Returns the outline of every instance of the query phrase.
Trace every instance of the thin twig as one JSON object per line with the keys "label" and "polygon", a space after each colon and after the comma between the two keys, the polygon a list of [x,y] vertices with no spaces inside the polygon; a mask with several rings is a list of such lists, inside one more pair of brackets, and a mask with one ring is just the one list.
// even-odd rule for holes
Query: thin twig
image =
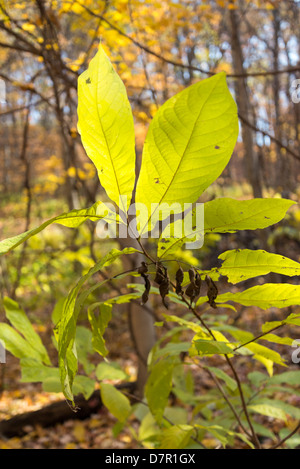
{"label": "thin twig", "polygon": [[[129,40],[140,49],[164,62],[174,66],[190,70],[199,72],[206,75],[211,76],[215,74],[215,72],[208,70],[203,69],[199,67],[186,64],[169,59],[157,53],[148,47],[136,40],[128,34],[123,31],[118,27],[101,15],[96,13],[86,6],[80,3],[81,7],[82,7],[92,16],[100,18],[112,29],[122,36],[127,38]],[[293,73],[300,70],[300,66],[293,67],[289,67],[279,70],[274,70],[254,72],[250,72],[238,74],[227,74],[227,78],[237,78],[256,77],[260,77],[272,75],[276,75],[286,73]]]}
{"label": "thin twig", "polygon": [[300,420],[294,430],[290,432],[287,436],[280,440],[277,444],[270,448],[268,449],[277,449],[279,447],[295,434],[299,429],[300,431]]}

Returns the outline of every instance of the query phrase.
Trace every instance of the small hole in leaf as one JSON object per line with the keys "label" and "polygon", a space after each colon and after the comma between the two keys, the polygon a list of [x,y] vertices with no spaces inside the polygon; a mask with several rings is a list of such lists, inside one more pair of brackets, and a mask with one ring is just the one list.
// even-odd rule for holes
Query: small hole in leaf
{"label": "small hole in leaf", "polygon": [[219,149],[221,148],[217,145],[216,144],[215,149]]}
{"label": "small hole in leaf", "polygon": [[89,76],[86,80],[86,84],[91,84],[91,80]]}

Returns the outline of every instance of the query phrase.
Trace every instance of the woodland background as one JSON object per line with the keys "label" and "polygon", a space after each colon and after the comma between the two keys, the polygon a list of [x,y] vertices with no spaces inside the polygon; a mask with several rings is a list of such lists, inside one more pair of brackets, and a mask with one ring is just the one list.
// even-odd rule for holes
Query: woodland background
{"label": "woodland background", "polygon": [[[0,105],[0,239],[12,236],[34,227],[50,217],[75,208],[88,207],[98,199],[105,200],[95,169],[83,150],[77,128],[77,78],[86,68],[101,41],[125,84],[135,119],[137,159],[140,163],[141,151],[149,123],[160,105],[183,88],[220,71],[226,71],[228,85],[238,104],[240,124],[240,135],[230,163],[217,181],[205,194],[205,200],[226,196],[241,198],[282,196],[298,201],[300,194],[300,100],[296,80],[300,78],[300,2],[295,0],[276,1],[220,0],[162,0],[158,1],[128,0],[30,0],[26,1],[0,0],[0,77],[5,85],[5,96]],[[51,312],[57,300],[62,297],[81,274],[113,246],[112,240],[103,243],[96,235],[93,223],[74,231],[55,226],[32,239],[17,251],[0,259],[0,294],[20,301],[50,349]],[[115,438],[111,429],[111,417],[103,410],[86,422],[71,421],[49,430],[39,427],[28,428],[28,436],[0,441],[0,447],[109,447],[131,448],[136,446],[130,435],[125,432]],[[263,235],[244,233],[237,239],[235,235],[211,236],[196,257],[186,251],[183,256],[208,268],[213,265],[222,249],[240,246],[251,248],[264,247],[300,261],[300,210],[296,208],[285,220]],[[56,399],[58,395],[44,393],[37,385],[20,384],[18,362],[10,355],[8,363],[0,368],[0,417],[4,418],[43,406]],[[126,309],[120,309],[108,333],[109,352],[122,362],[134,378],[138,359],[129,326]],[[258,320],[256,315],[250,311],[248,319],[249,325]]]}

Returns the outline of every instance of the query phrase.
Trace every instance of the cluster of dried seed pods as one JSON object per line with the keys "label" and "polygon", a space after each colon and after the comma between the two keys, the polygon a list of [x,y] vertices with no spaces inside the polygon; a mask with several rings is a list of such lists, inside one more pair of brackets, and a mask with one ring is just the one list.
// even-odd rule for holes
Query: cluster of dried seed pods
{"label": "cluster of dried seed pods", "polygon": [[[175,290],[178,295],[183,297],[185,294],[190,300],[190,308],[193,302],[200,296],[201,282],[201,276],[194,268],[190,268],[188,272],[190,281],[184,292],[182,285],[184,278],[184,273],[180,265],[176,273],[175,278],[176,282],[175,286]],[[164,306],[168,309],[168,305],[165,299],[169,292],[170,288],[170,281],[167,269],[161,262],[157,262],[154,282],[159,285],[159,292]],[[141,300],[142,305],[148,301],[151,286],[148,273],[148,268],[145,262],[142,262],[137,271],[143,277],[145,284],[145,288]],[[213,308],[217,308],[215,301],[217,297],[218,293],[217,287],[213,281],[208,275],[205,279],[207,286],[207,290],[208,302]]]}

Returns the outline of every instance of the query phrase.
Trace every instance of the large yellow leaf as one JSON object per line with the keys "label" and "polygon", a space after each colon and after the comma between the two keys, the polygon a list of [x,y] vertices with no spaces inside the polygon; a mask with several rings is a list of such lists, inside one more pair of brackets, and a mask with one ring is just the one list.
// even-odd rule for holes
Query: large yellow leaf
{"label": "large yellow leaf", "polygon": [[133,118],[131,109],[123,82],[115,71],[109,59],[100,45],[98,52],[91,61],[87,70],[81,74],[78,80],[78,129],[81,135],[82,142],[87,154],[96,166],[100,181],[109,196],[123,211],[127,211],[130,204],[135,180],[135,139]]}
{"label": "large yellow leaf", "polygon": [[[226,81],[226,75],[222,72],[199,82],[185,89],[170,99],[159,109],[150,125],[143,151],[141,170],[137,185],[136,202],[147,205],[148,217],[140,216],[141,221],[140,232],[144,231],[143,223],[149,219],[152,214],[150,226],[154,224],[154,219],[163,204],[179,204],[183,209],[183,203],[195,203],[201,194],[221,173],[230,159],[238,134],[238,121],[236,105],[228,89]],[[158,218],[164,219],[164,209]]]}

